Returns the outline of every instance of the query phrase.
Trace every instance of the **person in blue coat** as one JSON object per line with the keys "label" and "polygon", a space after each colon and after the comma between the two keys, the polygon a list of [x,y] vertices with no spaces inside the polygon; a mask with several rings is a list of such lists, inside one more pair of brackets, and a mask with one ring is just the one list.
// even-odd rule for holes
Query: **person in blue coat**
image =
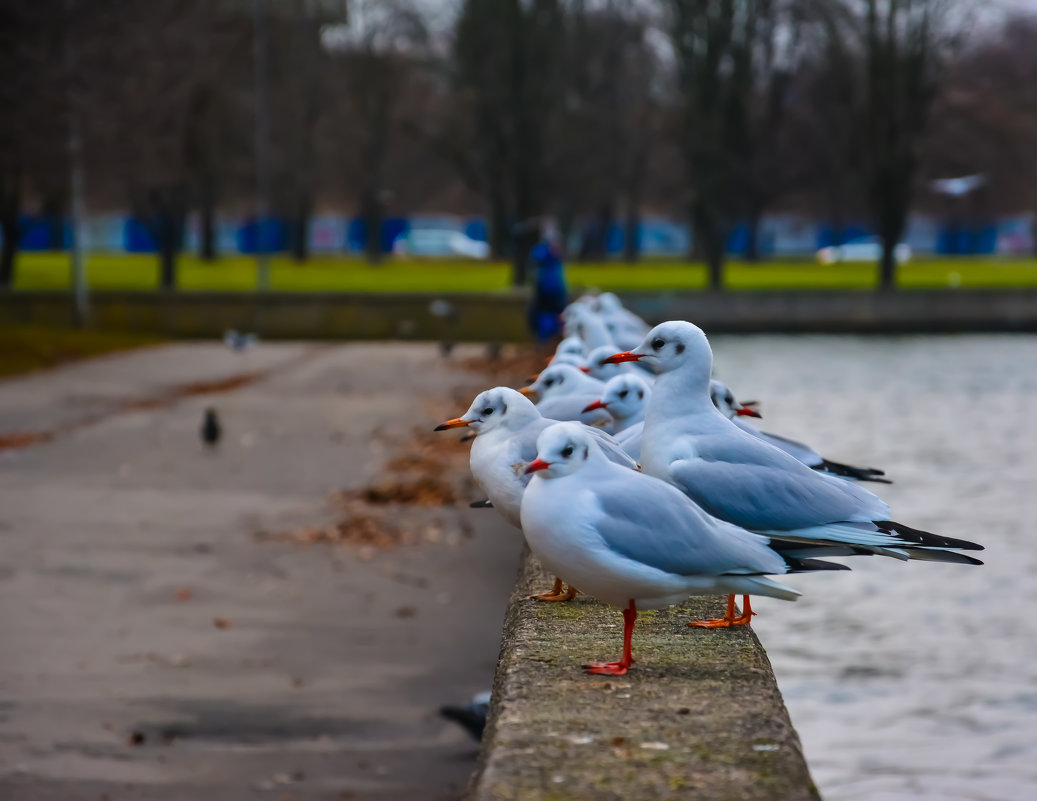
{"label": "person in blue coat", "polygon": [[529,328],[539,342],[544,342],[561,334],[563,324],[561,314],[567,305],[567,293],[561,252],[550,224],[544,226],[539,240],[530,253],[530,260],[535,270],[535,287],[528,315]]}

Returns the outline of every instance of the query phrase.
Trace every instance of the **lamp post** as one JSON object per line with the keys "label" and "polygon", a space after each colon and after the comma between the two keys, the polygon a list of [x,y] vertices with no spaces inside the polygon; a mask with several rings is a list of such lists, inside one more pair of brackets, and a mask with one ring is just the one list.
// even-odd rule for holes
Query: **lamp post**
{"label": "lamp post", "polygon": [[268,290],[270,286],[270,259],[266,233],[267,223],[270,211],[269,186],[269,96],[268,73],[268,41],[266,0],[253,0],[253,39],[255,116],[254,127],[254,148],[256,179],[256,211],[257,215],[256,234],[257,288],[262,291]]}

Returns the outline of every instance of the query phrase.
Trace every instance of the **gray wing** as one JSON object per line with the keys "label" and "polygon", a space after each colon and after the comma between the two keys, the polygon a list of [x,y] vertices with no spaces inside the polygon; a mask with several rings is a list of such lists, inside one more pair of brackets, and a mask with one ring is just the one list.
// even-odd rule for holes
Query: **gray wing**
{"label": "gray wing", "polygon": [[596,496],[605,516],[596,523],[596,528],[610,549],[638,562],[678,575],[783,574],[787,569],[784,560],[768,546],[767,539],[710,517],[679,491],[660,480],[643,474],[635,474],[636,478],[624,474],[602,484]]}
{"label": "gray wing", "polygon": [[740,432],[735,436],[731,433],[697,436],[695,440],[696,458],[676,461],[670,465],[672,480],[710,514],[751,530],[788,531],[844,521],[867,521],[889,519],[889,507],[877,497],[852,483],[818,473],[784,452]]}
{"label": "gray wing", "polygon": [[621,432],[615,436],[616,440],[626,453],[635,459],[640,459],[644,423],[642,421],[631,426]]}
{"label": "gray wing", "polygon": [[599,399],[600,395],[584,395],[569,395],[547,398],[536,405],[542,416],[557,421],[578,421],[595,427],[612,426],[612,417],[604,409],[597,409],[584,413],[583,409],[592,402]]}
{"label": "gray wing", "polygon": [[585,426],[585,430],[594,438],[602,451],[610,461],[627,468],[637,469],[638,465],[637,461],[624,450],[624,446],[615,438],[602,430],[591,426]]}

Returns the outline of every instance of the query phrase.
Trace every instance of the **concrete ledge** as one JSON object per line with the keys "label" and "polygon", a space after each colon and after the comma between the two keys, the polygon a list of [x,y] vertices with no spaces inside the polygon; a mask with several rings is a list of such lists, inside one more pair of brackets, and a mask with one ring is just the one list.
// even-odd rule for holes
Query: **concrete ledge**
{"label": "concrete ledge", "polygon": [[[213,338],[230,328],[255,331],[270,339],[394,339],[519,342],[530,339],[525,322],[529,293],[280,293],[100,291],[91,294],[91,327],[103,330],[144,332],[174,338]],[[651,323],[680,318],[694,321],[710,333],[882,333],[1005,331],[1037,331],[1037,290],[904,290],[892,293],[860,291],[766,291],[622,293],[623,303]],[[0,325],[16,323],[71,327],[76,323],[70,293],[49,291],[0,293]]]}
{"label": "concrete ledge", "polygon": [[586,661],[619,658],[623,625],[618,611],[583,597],[570,604],[545,604],[525,599],[532,592],[549,588],[550,579],[527,553],[509,605],[480,764],[469,791],[470,801],[619,801],[677,799],[760,801],[819,799],[764,650],[750,629],[709,631],[687,628],[688,620],[722,614],[722,599],[692,599],[677,609],[640,613],[634,636],[635,668],[620,678],[585,675],[579,666]]}

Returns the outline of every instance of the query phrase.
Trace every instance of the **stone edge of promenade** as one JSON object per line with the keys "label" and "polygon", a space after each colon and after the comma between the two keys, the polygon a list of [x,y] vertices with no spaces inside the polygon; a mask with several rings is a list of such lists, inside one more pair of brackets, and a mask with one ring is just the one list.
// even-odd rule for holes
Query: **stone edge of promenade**
{"label": "stone edge of promenade", "polygon": [[583,662],[619,658],[623,624],[618,611],[582,597],[575,603],[549,604],[528,600],[530,593],[548,588],[551,580],[526,553],[507,612],[488,725],[479,764],[466,797],[471,801],[578,801],[582,799],[738,799],[742,801],[798,801],[819,798],[764,649],[751,630],[707,630],[687,628],[688,620],[722,614],[722,599],[693,599],[677,608],[640,614],[634,637],[635,668],[624,677],[587,676],[580,667]]}
{"label": "stone edge of promenade", "polygon": [[[525,318],[529,293],[298,293],[126,292],[99,291],[91,295],[90,326],[103,330],[134,331],[172,337],[219,337],[228,328],[257,331],[267,338],[300,339],[392,339],[517,342],[529,341]],[[771,291],[623,293],[622,298],[629,308],[647,320],[690,319],[711,333],[875,333],[886,334],[993,331],[1037,331],[1037,290],[940,289],[882,293],[863,291]],[[69,292],[0,292],[0,323],[72,327],[77,321]]]}

